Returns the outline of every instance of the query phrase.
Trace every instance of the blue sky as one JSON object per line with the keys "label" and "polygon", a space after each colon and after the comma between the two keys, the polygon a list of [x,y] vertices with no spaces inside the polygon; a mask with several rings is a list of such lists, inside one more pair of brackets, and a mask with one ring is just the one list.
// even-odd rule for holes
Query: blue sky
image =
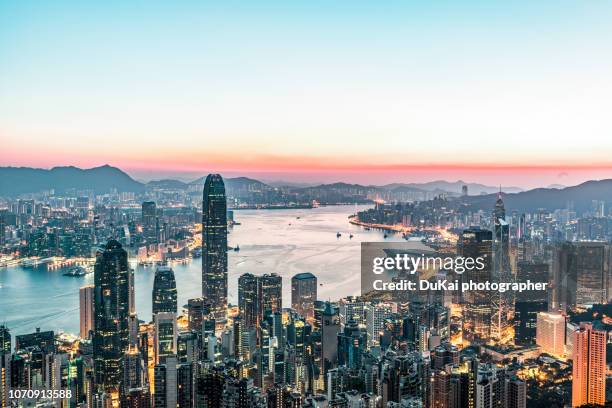
{"label": "blue sky", "polygon": [[47,166],[70,163],[84,166],[110,163],[137,170],[174,168],[178,171],[196,171],[213,167],[229,171],[307,171],[310,165],[322,170],[356,164],[433,165],[477,163],[483,165],[584,165],[610,166],[611,139],[612,3],[601,1],[560,1],[304,2],[156,2],[152,1],[52,2],[6,0],[0,3],[0,135],[7,149],[1,164]]}

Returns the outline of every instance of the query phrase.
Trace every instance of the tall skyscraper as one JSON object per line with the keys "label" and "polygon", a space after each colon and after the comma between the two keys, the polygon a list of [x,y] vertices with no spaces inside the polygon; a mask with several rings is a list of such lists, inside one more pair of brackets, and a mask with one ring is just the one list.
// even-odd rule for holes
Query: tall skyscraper
{"label": "tall skyscraper", "polygon": [[[494,282],[509,282],[513,281],[513,276],[510,261],[510,238],[509,225],[506,220],[506,214],[501,192],[500,188],[493,213],[493,230],[494,234],[493,249],[493,265],[491,277]],[[508,332],[510,315],[514,306],[513,304],[514,300],[513,295],[510,291],[504,292],[495,291],[490,294],[493,311],[491,329],[491,337],[497,341],[507,341],[511,339],[505,337],[510,333]]]}
{"label": "tall skyscraper", "polygon": [[94,273],[94,330],[93,345],[95,382],[99,390],[118,389],[122,375],[122,362],[123,354],[127,351],[129,342],[129,329],[128,325],[129,309],[129,269],[127,253],[118,241],[110,240],[104,248],[97,252]]}
{"label": "tall skyscraper", "polygon": [[227,315],[227,276],[228,272],[227,249],[227,206],[224,182],[220,174],[210,174],[206,177],[203,193],[202,222],[202,294],[205,302],[211,305],[211,315],[217,322],[225,322]]}
{"label": "tall skyscraper", "polygon": [[[11,402],[9,399],[9,393],[12,386],[12,376],[11,367],[12,365],[10,349],[7,351],[2,351],[0,348],[0,407],[7,407],[11,406]],[[0,329],[2,331],[3,326]]]}
{"label": "tall skyscraper", "polygon": [[156,242],[157,238],[157,216],[156,203],[151,201],[147,201],[142,203],[142,221],[143,235],[146,240],[147,244]]}
{"label": "tall skyscraper", "polygon": [[338,353],[338,335],[340,332],[339,313],[338,308],[333,306],[330,302],[326,302],[324,309],[321,315],[320,332],[321,343],[320,350],[320,371],[323,381],[325,381],[329,369],[336,365]]}
{"label": "tall skyscraper", "polygon": [[171,267],[165,266],[161,266],[156,269],[152,293],[152,313],[167,312],[177,313],[177,293],[174,272]]}
{"label": "tall skyscraper", "polygon": [[317,278],[312,273],[307,272],[303,273],[299,273],[292,277],[291,284],[291,292],[292,296],[291,301],[292,308],[309,321],[314,320],[314,303],[317,299]]}
{"label": "tall skyscraper", "polygon": [[5,243],[6,221],[5,218],[4,211],[0,210],[0,249]]}
{"label": "tall skyscraper", "polygon": [[591,323],[581,323],[579,329],[574,334],[573,372],[572,389],[572,406],[577,407],[588,404],[596,404],[603,405],[606,401],[606,330],[596,330]]}
{"label": "tall skyscraper", "polygon": [[564,353],[565,345],[566,317],[559,313],[552,313],[540,312],[537,316],[536,344],[541,347],[541,352],[550,354],[554,356],[563,357]]}
{"label": "tall skyscraper", "polygon": [[11,350],[11,335],[9,330],[8,327],[4,326],[5,325],[0,325],[0,354],[5,352],[10,354]]}
{"label": "tall skyscraper", "polygon": [[83,340],[89,338],[90,331],[94,330],[94,285],[88,285],[80,288],[79,292],[80,308],[80,336]]}
{"label": "tall skyscraper", "polygon": [[129,301],[129,313],[132,314],[136,314],[135,292],[134,271],[133,269],[130,269],[128,275],[128,279]]}
{"label": "tall skyscraper", "polygon": [[[491,338],[491,326],[493,315],[491,300],[487,293],[483,291],[467,291],[463,293],[463,334],[464,338],[471,342],[478,343],[485,343]],[[484,262],[484,268],[480,270],[476,269],[465,272],[461,277],[463,282],[473,281],[477,283],[483,283],[491,280],[492,276],[492,253],[493,235],[491,231],[482,229],[477,227],[472,227],[462,232],[458,245],[458,249],[461,256],[475,259],[481,257]]]}

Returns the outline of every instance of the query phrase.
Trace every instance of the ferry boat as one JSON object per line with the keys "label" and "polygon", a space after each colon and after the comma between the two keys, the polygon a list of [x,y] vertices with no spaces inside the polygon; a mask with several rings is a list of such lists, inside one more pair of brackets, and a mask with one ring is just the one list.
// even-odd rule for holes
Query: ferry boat
{"label": "ferry boat", "polygon": [[68,271],[63,274],[63,276],[76,277],[81,277],[93,272],[93,270],[90,270],[81,266],[74,266],[70,268],[69,267]]}

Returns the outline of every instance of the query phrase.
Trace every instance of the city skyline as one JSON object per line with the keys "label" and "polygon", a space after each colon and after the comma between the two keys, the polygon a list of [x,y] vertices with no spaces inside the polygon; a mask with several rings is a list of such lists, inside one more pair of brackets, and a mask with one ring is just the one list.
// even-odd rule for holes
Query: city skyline
{"label": "city skyline", "polygon": [[[46,267],[47,273],[37,279],[87,279],[88,264],[93,267],[94,286],[75,285],[72,295],[78,302],[80,336],[39,328],[32,332],[14,324],[0,326],[0,369],[7,373],[0,384],[0,400],[21,399],[20,388],[54,389],[61,398],[93,407],[102,404],[131,408],[212,406],[248,408],[283,405],[298,408],[326,406],[350,407],[351,401],[380,408],[394,408],[403,405],[419,408],[480,406],[525,407],[528,400],[544,406],[560,406],[571,400],[574,408],[590,402],[604,404],[606,395],[609,312],[612,290],[609,200],[594,200],[586,207],[520,212],[507,210],[501,191],[485,210],[470,207],[466,188],[461,196],[435,196],[414,201],[387,203],[377,200],[359,208],[359,197],[353,194],[354,205],[322,206],[281,206],[285,211],[254,210],[252,217],[227,206],[261,202],[251,183],[240,190],[255,194],[230,195],[220,174],[209,174],[191,197],[189,191],[160,188],[118,193],[116,187],[101,195],[75,197],[72,190],[42,195],[45,204],[36,199],[6,198],[7,207],[0,212],[4,268],[0,289],[16,286],[10,280]],[[343,251],[352,247],[356,254],[369,239],[383,240],[384,256],[394,256],[392,246],[410,257],[417,239],[422,250],[463,260],[486,259],[481,273],[463,275],[441,263],[418,269],[416,279],[433,283],[455,279],[483,285],[467,290],[432,286],[422,297],[404,289],[391,298],[385,292],[350,295],[349,280],[369,272],[362,260]],[[552,285],[541,294],[504,297],[501,286],[525,284],[533,280]],[[244,228],[252,228],[240,246],[234,239]],[[291,254],[300,246],[306,255]],[[393,280],[402,283],[404,275],[398,274]],[[50,293],[46,305],[57,298]]]}
{"label": "city skyline", "polygon": [[478,1],[464,2],[461,9],[446,1],[432,6],[410,3],[305,5],[264,2],[255,7],[246,4],[218,5],[186,2],[181,8],[155,3],[116,4],[112,7],[84,6],[68,1],[58,6],[5,1],[0,7],[0,37],[12,40],[0,42],[0,136],[3,140],[2,165],[45,167],[68,164],[87,167],[110,163],[138,175],[207,172],[263,174],[300,181],[330,181],[332,177],[350,182],[410,181],[457,176],[479,182],[508,184],[513,177],[521,179],[524,188],[550,184],[574,184],[585,179],[612,177],[612,163],[607,156],[612,144],[608,137],[612,62],[609,51],[608,4],[571,1],[551,6],[526,2],[491,6]]}
{"label": "city skyline", "polygon": [[159,408],[537,408],[609,406],[612,396],[612,44],[612,2],[453,1],[285,2],[275,0],[220,2],[109,1],[101,2],[7,0],[0,3],[0,407]]}

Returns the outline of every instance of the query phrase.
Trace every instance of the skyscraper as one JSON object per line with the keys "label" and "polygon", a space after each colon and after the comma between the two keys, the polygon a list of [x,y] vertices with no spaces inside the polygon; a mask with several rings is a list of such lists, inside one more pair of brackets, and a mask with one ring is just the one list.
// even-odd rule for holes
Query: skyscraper
{"label": "skyscraper", "polygon": [[9,329],[4,325],[0,325],[0,354],[5,352],[10,354],[11,350],[11,335]]}
{"label": "skyscraper", "polygon": [[227,264],[227,206],[224,182],[220,174],[209,174],[206,179],[203,192],[202,223],[202,294],[205,302],[211,305],[211,315],[217,321],[222,322],[226,320],[227,299]]}
{"label": "skyscraper", "polygon": [[5,243],[5,239],[6,223],[5,218],[4,211],[0,210],[0,249]]}
{"label": "skyscraper", "polygon": [[154,352],[155,360],[158,364],[167,356],[176,355],[177,351],[177,340],[178,334],[176,313],[168,312],[161,312],[154,315],[155,336],[154,339]]}
{"label": "skyscraper", "polygon": [[515,376],[511,377],[506,380],[505,405],[506,408],[526,408],[526,383]]}
{"label": "skyscraper", "polygon": [[608,303],[607,289],[610,264],[610,246],[603,242],[579,242],[574,244],[577,250],[576,303],[579,305],[587,305],[599,303]]}
{"label": "skyscraper", "polygon": [[317,278],[312,273],[307,272],[303,273],[299,273],[292,277],[291,284],[291,292],[292,296],[291,301],[292,308],[309,321],[314,320],[314,303],[317,299]]}
{"label": "skyscraper", "polygon": [[607,303],[609,297],[608,288],[610,277],[610,262],[611,250],[609,245],[603,242],[565,242],[556,246],[554,251],[552,269],[552,294],[551,305],[552,309],[564,311],[568,308],[578,305],[589,305],[599,303]]}
{"label": "skyscraper", "polygon": [[80,336],[83,340],[89,338],[90,331],[94,330],[94,285],[88,285],[80,288],[79,292],[80,308]]}
{"label": "skyscraper", "polygon": [[147,244],[156,242],[157,238],[157,218],[156,203],[151,201],[147,201],[142,203],[142,221],[143,235],[146,240]]}
{"label": "skyscraper", "polygon": [[572,389],[572,406],[577,407],[588,404],[597,404],[602,405],[605,403],[606,385],[606,330],[595,330],[591,323],[581,323],[579,329],[574,334],[573,372]]}
{"label": "skyscraper", "polygon": [[204,298],[195,298],[193,299],[188,299],[187,309],[188,315],[188,327],[190,331],[194,331],[199,332],[202,330],[202,322],[205,315],[208,315],[209,311],[208,309],[208,305],[204,303]]}
{"label": "skyscraper", "polygon": [[238,282],[238,302],[239,310],[243,325],[246,327],[254,327],[258,325],[261,319],[258,311],[259,307],[258,294],[259,294],[258,287],[258,279],[254,274],[246,273],[239,277]]}
{"label": "skyscraper", "polygon": [[329,369],[335,366],[337,361],[338,349],[338,335],[340,332],[339,313],[338,308],[333,306],[330,302],[326,302],[324,309],[321,315],[320,332],[321,343],[320,350],[320,375],[322,380],[325,381]]}
{"label": "skyscraper", "polygon": [[280,312],[282,308],[282,278],[276,274],[265,274],[261,276],[257,276],[247,273],[240,276],[238,283],[239,308],[242,321],[245,327],[259,326],[267,312]]}
{"label": "skyscraper", "polygon": [[167,312],[177,313],[177,294],[175,278],[173,270],[167,266],[161,266],[156,269],[152,293],[152,313]]}
{"label": "skyscraper", "polygon": [[127,351],[129,342],[129,329],[128,325],[129,309],[129,270],[127,253],[117,240],[109,240],[106,246],[97,252],[94,273],[94,329],[93,346],[95,382],[99,390],[118,389],[121,379],[123,354]]}
{"label": "skyscraper", "polygon": [[165,357],[154,366],[154,394],[153,399],[155,408],[173,408],[177,407],[177,359],[175,355],[170,355]]}
{"label": "skyscraper", "polygon": [[270,274],[265,274],[259,277],[260,287],[260,295],[261,303],[260,310],[264,317],[267,312],[280,312],[282,308],[282,277],[274,273]]}
{"label": "skyscraper", "polygon": [[[510,240],[509,225],[506,221],[506,214],[501,192],[500,188],[493,213],[494,238],[493,245],[493,265],[491,277],[494,282],[509,282],[513,281],[513,277],[510,262]],[[493,310],[491,329],[491,337],[498,341],[510,340],[504,337],[508,334],[509,320],[510,314],[513,309],[513,295],[510,291],[504,292],[495,291],[490,294]]]}
{"label": "skyscraper", "polygon": [[[463,334],[464,338],[472,342],[479,343],[483,343],[489,340],[491,335],[491,323],[493,316],[491,300],[487,293],[483,291],[467,291],[463,293]],[[480,270],[476,269],[465,272],[461,277],[464,283],[471,280],[478,283],[483,283],[491,280],[492,254],[492,232],[476,227],[472,227],[463,231],[460,237],[458,245],[459,252],[461,256],[476,259],[480,257],[484,260],[484,268]]]}

